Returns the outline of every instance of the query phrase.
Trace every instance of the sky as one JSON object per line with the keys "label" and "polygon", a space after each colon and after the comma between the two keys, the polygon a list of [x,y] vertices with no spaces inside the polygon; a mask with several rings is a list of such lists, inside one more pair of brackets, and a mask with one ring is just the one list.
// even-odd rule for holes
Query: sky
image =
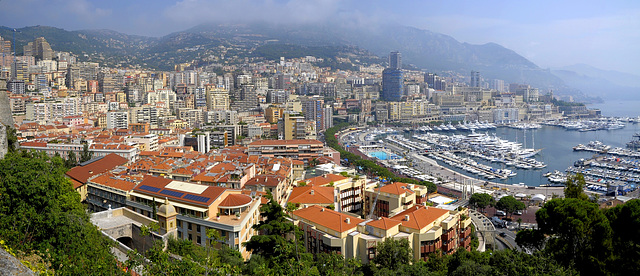
{"label": "sky", "polygon": [[110,29],[124,33],[158,37],[208,22],[235,23],[251,22],[257,20],[282,24],[338,22],[350,26],[374,27],[380,24],[400,24],[449,35],[459,41],[473,44],[496,43],[515,51],[543,68],[554,68],[581,63],[607,70],[613,70],[640,75],[640,52],[637,48],[640,43],[640,1],[630,0],[596,1],[592,0],[569,1],[545,0],[530,1],[520,0],[471,0],[467,1],[395,0],[181,0],[0,0],[0,25],[16,28],[38,25],[45,25],[71,30],[94,29]]}

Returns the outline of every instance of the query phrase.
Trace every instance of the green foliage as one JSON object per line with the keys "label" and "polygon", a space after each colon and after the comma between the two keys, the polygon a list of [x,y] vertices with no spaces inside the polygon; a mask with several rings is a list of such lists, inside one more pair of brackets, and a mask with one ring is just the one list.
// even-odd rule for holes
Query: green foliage
{"label": "green foliage", "polygon": [[75,167],[77,163],[77,158],[75,152],[71,151],[68,151],[67,155],[67,159],[65,159],[65,166],[70,169],[71,168]]}
{"label": "green foliage", "polygon": [[584,188],[586,184],[583,174],[578,173],[578,174],[571,176],[572,175],[567,176],[567,180],[565,184],[564,194],[566,198],[573,198],[583,200],[588,200],[589,198],[584,192]]}
{"label": "green foliage", "polygon": [[575,268],[582,273],[590,274],[595,273],[601,275],[606,274],[606,263],[612,259],[612,229],[607,219],[597,204],[573,198],[566,199],[554,199],[546,203],[543,208],[536,212],[536,218],[539,229],[544,234],[549,236],[545,249],[546,252],[563,265]]}
{"label": "green foliage", "polygon": [[80,154],[80,163],[82,163],[91,160],[93,157],[93,152],[89,151],[88,143],[84,143],[83,148],[83,150]]}
{"label": "green foliage", "polygon": [[541,250],[544,246],[546,239],[542,231],[533,230],[529,229],[525,229],[518,232],[515,240],[518,245],[523,248],[526,248],[531,251],[536,251]]}
{"label": "green foliage", "polygon": [[58,157],[50,158],[43,153],[21,151],[7,154],[0,162],[0,237],[16,250],[27,254],[36,253],[51,265],[56,274],[67,275],[82,275],[90,271],[97,275],[117,275],[122,272],[117,268],[115,259],[110,252],[111,242],[102,235],[89,221],[89,217],[80,201],[80,197],[64,174],[66,168],[62,159]]}
{"label": "green foliage", "polygon": [[[254,256],[259,255],[260,257],[253,262],[261,262],[250,265],[247,269],[252,269],[257,265],[263,272],[266,268],[274,274],[299,274],[307,268],[312,261],[312,256],[305,252],[302,239],[302,233],[299,228],[289,221],[283,209],[273,198],[269,191],[266,196],[270,201],[261,207],[261,216],[265,219],[253,227],[260,234],[252,236],[250,240],[244,243],[247,249],[252,251]],[[292,239],[288,239],[289,235]]]}
{"label": "green foliage", "polygon": [[363,275],[362,268],[362,264],[355,259],[345,259],[341,254],[335,254],[321,253],[316,256],[315,264],[317,268],[320,275]]}
{"label": "green foliage", "polygon": [[413,259],[413,255],[411,247],[407,239],[402,239],[396,240],[391,238],[387,238],[382,242],[377,244],[376,255],[372,261],[375,264],[381,268],[387,268],[391,270],[396,270],[400,265],[410,264]]}
{"label": "green foliage", "polygon": [[516,199],[515,197],[511,196],[503,196],[496,204],[496,208],[497,208],[506,212],[507,214],[511,215],[515,212],[519,210],[524,210],[526,207],[524,203]]}
{"label": "green foliage", "polygon": [[610,269],[614,273],[620,275],[640,275],[640,200],[634,199],[622,205],[619,205],[606,211],[605,213],[610,223],[613,233],[613,246],[616,255]]}
{"label": "green foliage", "polygon": [[485,193],[473,193],[469,200],[469,204],[474,207],[482,210],[489,206],[494,206],[495,202],[494,198],[490,195]]}
{"label": "green foliage", "polygon": [[6,128],[6,132],[7,142],[8,152],[15,152],[15,151],[18,146],[17,139],[16,129],[10,126],[7,126]]}

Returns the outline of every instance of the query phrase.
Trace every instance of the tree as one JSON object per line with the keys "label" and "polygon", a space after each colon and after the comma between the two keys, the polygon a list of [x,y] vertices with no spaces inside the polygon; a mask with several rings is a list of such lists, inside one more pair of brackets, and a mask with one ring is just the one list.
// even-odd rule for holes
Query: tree
{"label": "tree", "polygon": [[540,231],[549,237],[544,250],[560,263],[568,267],[574,267],[580,272],[586,274],[596,274],[601,275],[606,274],[606,263],[611,261],[612,253],[612,229],[606,217],[596,204],[591,202],[573,198],[554,199],[546,203],[541,209],[536,212],[536,219]]}
{"label": "tree", "polygon": [[513,213],[519,210],[524,210],[525,206],[526,205],[522,202],[517,200],[515,197],[511,196],[503,196],[496,204],[496,208],[497,208],[504,211],[511,216]]}
{"label": "tree", "polygon": [[90,271],[98,275],[118,275],[122,273],[110,251],[112,245],[111,241],[104,237],[90,221],[88,215],[80,201],[80,197],[64,174],[66,168],[63,160],[58,157],[51,158],[42,153],[22,151],[14,151],[6,155],[0,162],[0,238],[15,250],[29,254],[33,253],[44,259],[58,275],[83,275]]}
{"label": "tree", "polygon": [[10,126],[7,126],[6,128],[6,132],[7,142],[8,152],[15,152],[15,151],[18,147],[17,138],[16,129]]}
{"label": "tree", "polygon": [[541,231],[529,229],[525,229],[518,232],[515,240],[520,247],[525,248],[531,251],[537,251],[542,250],[546,241],[545,238],[544,233]]}
{"label": "tree", "polygon": [[469,204],[484,211],[485,207],[491,206],[495,204],[495,200],[494,199],[491,195],[483,193],[473,193],[469,200]]}
{"label": "tree", "polygon": [[265,219],[252,227],[260,234],[252,236],[250,240],[244,243],[245,247],[253,252],[253,255],[261,255],[255,262],[265,262],[256,265],[260,266],[264,265],[271,270],[273,274],[287,274],[291,273],[298,274],[302,273],[304,266],[312,261],[313,257],[305,251],[302,241],[302,233],[300,229],[288,220],[283,208],[274,200],[271,193],[267,192],[268,203],[264,204],[261,208],[261,215]]}
{"label": "tree", "polygon": [[65,166],[68,168],[72,168],[76,166],[77,162],[77,158],[75,152],[71,151],[68,151],[67,158],[65,161]]}
{"label": "tree", "polygon": [[89,151],[89,148],[88,143],[85,142],[83,146],[83,150],[80,154],[80,163],[82,163],[91,160],[93,157],[93,152]]}
{"label": "tree", "polygon": [[397,240],[390,238],[386,238],[384,241],[377,244],[376,255],[372,261],[381,268],[387,268],[392,270],[396,270],[399,266],[405,264],[409,264],[413,259],[413,255],[411,247],[407,239],[401,239]]}
{"label": "tree", "polygon": [[429,194],[437,192],[437,185],[434,184],[434,183],[427,181],[422,181],[421,180],[420,185],[426,186]]}
{"label": "tree", "polygon": [[588,200],[589,198],[584,192],[584,188],[586,184],[584,177],[581,173],[574,175],[568,175],[567,180],[565,184],[564,194],[565,198],[574,198],[582,200]]}
{"label": "tree", "polygon": [[637,264],[640,259],[640,200],[634,199],[622,204],[607,210],[605,213],[610,223],[613,233],[613,248],[615,248],[616,256],[611,266],[611,271],[619,275],[640,275],[640,266]]}

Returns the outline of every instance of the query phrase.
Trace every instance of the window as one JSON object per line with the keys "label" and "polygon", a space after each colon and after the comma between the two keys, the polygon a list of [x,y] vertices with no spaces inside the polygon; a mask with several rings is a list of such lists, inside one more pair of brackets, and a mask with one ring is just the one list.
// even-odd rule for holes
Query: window
{"label": "window", "polygon": [[196,232],[200,232],[200,225],[197,225],[196,230]]}
{"label": "window", "polygon": [[201,244],[201,237],[199,234],[197,237],[197,243],[200,244]]}
{"label": "window", "polygon": [[188,230],[192,230],[192,225],[189,221],[188,224]]}
{"label": "window", "polygon": [[191,241],[192,241],[192,234],[188,234],[188,240]]}

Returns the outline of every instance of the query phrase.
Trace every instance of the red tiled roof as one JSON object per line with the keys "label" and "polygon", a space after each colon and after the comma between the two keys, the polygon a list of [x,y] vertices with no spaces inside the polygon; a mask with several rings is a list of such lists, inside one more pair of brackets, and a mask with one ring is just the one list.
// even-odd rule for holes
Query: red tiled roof
{"label": "red tiled roof", "polygon": [[136,183],[134,182],[122,179],[117,179],[113,177],[115,176],[108,174],[104,174],[102,175],[92,179],[90,182],[102,185],[121,190],[125,191],[129,191],[133,189],[136,185]]}
{"label": "red tiled roof", "polygon": [[288,202],[303,204],[330,204],[334,203],[333,196],[334,198],[334,191],[333,187],[321,187],[306,186],[302,187],[294,187],[290,195]]}
{"label": "red tiled roof", "polygon": [[[330,229],[341,233],[355,229],[360,222],[361,224],[364,220],[344,214],[331,210],[327,208],[316,205],[310,207],[294,211],[293,215],[322,226],[326,227]],[[349,219],[349,223],[347,223],[347,219]]]}
{"label": "red tiled roof", "polygon": [[400,182],[394,182],[394,183],[386,185],[378,189],[382,192],[398,195],[405,194],[403,193],[408,193],[413,194],[414,192],[408,188],[409,184],[404,183]]}
{"label": "red tiled roof", "polygon": [[228,207],[238,207],[243,206],[251,202],[253,200],[250,196],[242,194],[230,194],[217,206]]}
{"label": "red tiled roof", "polygon": [[66,172],[67,176],[77,181],[82,183],[86,183],[89,178],[94,175],[101,174],[105,172],[113,169],[118,166],[126,164],[128,160],[116,154],[111,153],[107,155],[100,159],[85,165],[86,166],[77,166],[73,168]]}
{"label": "red tiled roof", "polygon": [[262,175],[257,175],[245,183],[245,186],[255,186],[260,185],[270,187],[275,187],[277,186],[285,180],[285,177],[279,175],[269,174],[260,174]]}
{"label": "red tiled roof", "polygon": [[349,177],[345,177],[341,175],[331,174],[327,174],[323,175],[304,180],[308,185],[319,186],[327,185],[331,183],[332,182],[336,183],[335,182],[347,179]]}
{"label": "red tiled roof", "polygon": [[[402,212],[390,219],[402,221],[402,225],[406,227],[419,230],[431,224],[437,219],[442,216],[449,213],[449,211],[443,209],[431,207],[428,208],[423,206],[414,206]],[[409,215],[409,219],[407,221],[405,215]]]}

